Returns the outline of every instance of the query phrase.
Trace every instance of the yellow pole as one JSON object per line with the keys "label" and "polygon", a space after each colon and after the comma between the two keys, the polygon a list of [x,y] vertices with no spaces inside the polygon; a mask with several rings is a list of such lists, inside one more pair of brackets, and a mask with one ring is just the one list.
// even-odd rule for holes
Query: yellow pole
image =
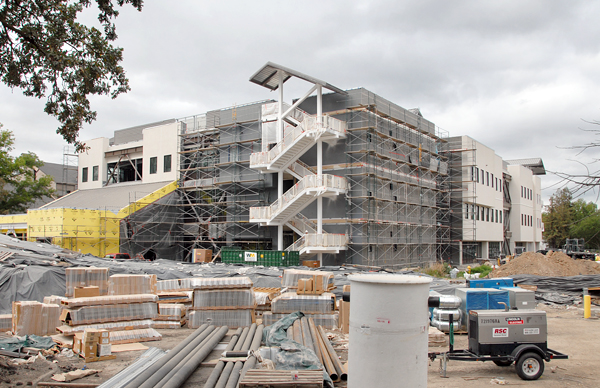
{"label": "yellow pole", "polygon": [[584,295],[584,318],[586,319],[591,318],[591,296],[589,295]]}

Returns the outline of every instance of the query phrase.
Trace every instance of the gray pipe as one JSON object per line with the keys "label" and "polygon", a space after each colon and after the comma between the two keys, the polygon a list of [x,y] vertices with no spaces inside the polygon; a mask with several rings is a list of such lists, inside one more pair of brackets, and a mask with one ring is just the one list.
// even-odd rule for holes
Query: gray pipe
{"label": "gray pipe", "polygon": [[183,367],[189,360],[215,336],[220,329],[219,330],[215,330],[201,342],[198,346],[193,349],[187,354],[185,356],[182,360],[170,370],[167,373],[155,386],[154,388],[162,388],[174,375],[178,373],[179,369]]}
{"label": "gray pipe", "polygon": [[[214,388],[217,381],[223,370],[225,365],[225,361],[219,361],[216,365],[211,374],[207,380],[203,388]],[[236,332],[232,336],[231,340],[225,350],[226,351],[232,351],[238,340],[238,339],[242,332],[242,328],[238,328]]]}
{"label": "gray pipe", "polygon": [[165,364],[147,379],[144,383],[139,386],[139,388],[154,388],[158,382],[174,368],[175,368],[177,364],[191,352],[209,335],[214,331],[215,327],[211,325],[201,334],[197,337],[180,351],[176,354]]}
{"label": "gray pipe", "polygon": [[209,341],[194,354],[178,371],[164,386],[164,388],[178,388],[185,383],[186,380],[191,376],[206,357],[211,353],[228,331],[228,326],[224,326],[217,330]]}
{"label": "gray pipe", "polygon": [[[262,340],[262,336],[264,325],[261,324],[257,329],[256,334],[252,343],[250,350],[254,351],[258,350],[261,344]],[[244,364],[242,371],[241,370],[239,380],[240,382],[248,370],[253,369],[256,363],[256,357],[252,354]]]}
{"label": "gray pipe", "polygon": [[149,378],[158,370],[175,356],[180,351],[195,339],[195,338],[206,330],[208,326],[207,324],[204,324],[182,341],[175,347],[149,367],[149,368],[139,375],[125,386],[125,388],[137,388],[142,384]]}
{"label": "gray pipe", "polygon": [[[215,388],[225,388],[232,370],[233,370],[234,364],[233,362],[227,362],[220,377],[216,383]],[[233,350],[236,351],[240,351],[247,336],[249,331],[249,327],[245,327]]]}
{"label": "gray pipe", "polygon": [[[236,388],[240,379],[241,374],[240,373],[244,365],[244,363],[240,361],[236,362],[236,363],[227,383],[226,388]],[[249,345],[248,343],[248,348],[243,350],[257,350],[260,345],[262,338],[262,330],[265,326],[261,324],[257,330],[255,326],[255,333],[254,337]],[[252,349],[252,346],[256,346],[256,349]],[[256,326],[255,324],[252,325]]]}

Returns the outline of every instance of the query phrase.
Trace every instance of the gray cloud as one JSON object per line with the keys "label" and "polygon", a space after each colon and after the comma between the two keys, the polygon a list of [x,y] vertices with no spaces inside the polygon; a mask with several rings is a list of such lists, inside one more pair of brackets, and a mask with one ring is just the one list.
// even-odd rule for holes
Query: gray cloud
{"label": "gray cloud", "polygon": [[[407,108],[420,107],[424,115],[453,136],[467,134],[489,146],[505,159],[541,156],[548,170],[577,171],[581,167],[567,159],[587,160],[572,150],[556,147],[587,143],[592,136],[577,129],[588,126],[581,119],[600,119],[597,91],[600,85],[599,24],[596,19],[600,6],[597,2],[567,2],[555,0],[485,2],[477,1],[320,1],[289,2],[271,1],[169,1],[147,0],[141,13],[125,7],[117,21],[118,45],[124,48],[124,66],[130,79],[132,91],[113,100],[106,97],[94,97],[91,104],[98,112],[98,120],[81,131],[81,138],[110,137],[114,130],[155,121],[192,115],[219,108],[278,96],[248,82],[248,78],[267,61],[272,61],[327,81],[341,88],[364,87]],[[61,162],[64,142],[55,132],[56,122],[44,114],[42,102],[26,98],[2,86],[0,90],[0,121],[17,134],[17,152],[34,151],[47,161]],[[286,98],[297,97],[305,89],[301,83],[290,83],[286,88]],[[555,178],[546,176],[543,185],[551,186]],[[87,12],[84,19],[90,23],[94,14]],[[546,199],[555,189],[551,188],[543,192]]]}

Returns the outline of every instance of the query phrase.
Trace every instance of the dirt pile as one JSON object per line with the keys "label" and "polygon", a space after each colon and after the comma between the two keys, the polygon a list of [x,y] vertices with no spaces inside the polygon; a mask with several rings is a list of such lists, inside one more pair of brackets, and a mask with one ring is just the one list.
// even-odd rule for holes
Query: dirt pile
{"label": "dirt pile", "polygon": [[564,253],[549,251],[546,256],[540,253],[527,252],[510,261],[510,262],[493,271],[489,276],[495,278],[523,274],[546,276],[565,276],[588,275],[600,274],[600,264],[589,260],[574,260]]}

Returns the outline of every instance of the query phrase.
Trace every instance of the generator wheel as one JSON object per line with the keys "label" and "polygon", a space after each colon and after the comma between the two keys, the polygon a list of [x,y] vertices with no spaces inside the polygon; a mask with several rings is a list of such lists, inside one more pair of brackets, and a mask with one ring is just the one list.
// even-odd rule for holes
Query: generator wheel
{"label": "generator wheel", "polygon": [[505,360],[494,360],[493,362],[498,366],[502,367],[506,367],[512,365],[513,361]]}
{"label": "generator wheel", "polygon": [[524,380],[536,380],[543,374],[544,370],[544,364],[543,360],[539,354],[533,352],[529,352],[522,355],[518,359],[515,364],[516,371],[520,378]]}

